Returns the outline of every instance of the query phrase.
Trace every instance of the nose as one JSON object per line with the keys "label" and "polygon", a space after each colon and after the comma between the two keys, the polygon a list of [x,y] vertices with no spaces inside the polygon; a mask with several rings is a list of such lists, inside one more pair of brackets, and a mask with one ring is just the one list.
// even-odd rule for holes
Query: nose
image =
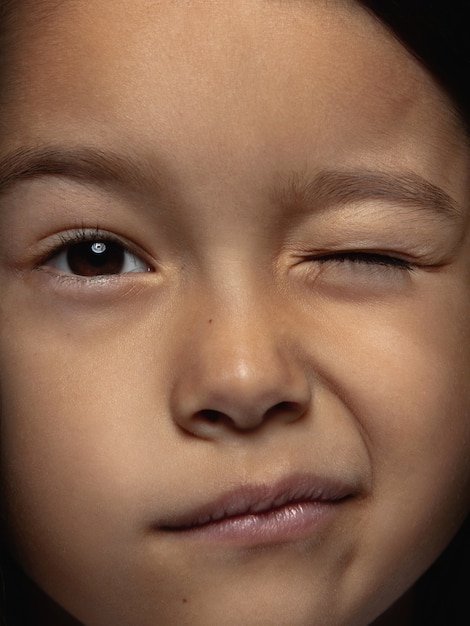
{"label": "nose", "polygon": [[184,365],[177,367],[178,373],[172,395],[172,413],[176,422],[181,428],[195,436],[210,438],[226,433],[245,432],[261,428],[272,423],[293,423],[306,414],[311,403],[311,386],[301,357],[287,333],[275,319],[254,315],[241,319],[235,314],[221,319],[206,320],[204,332],[195,332],[185,339]]}

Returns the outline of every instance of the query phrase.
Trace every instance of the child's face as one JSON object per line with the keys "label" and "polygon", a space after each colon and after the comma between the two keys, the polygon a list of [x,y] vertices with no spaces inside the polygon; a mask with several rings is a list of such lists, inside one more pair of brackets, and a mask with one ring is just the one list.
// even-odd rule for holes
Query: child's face
{"label": "child's face", "polygon": [[[366,12],[348,3],[251,0],[177,1],[78,0],[59,4],[39,18],[29,6],[9,60],[2,99],[0,157],[20,151],[5,170],[19,175],[2,193],[0,227],[2,472],[12,535],[21,564],[46,593],[87,626],[216,625],[220,624],[363,625],[371,621],[406,590],[447,544],[468,510],[470,429],[470,247],[468,242],[469,156],[447,100],[420,66]],[[241,516],[183,531],[182,526],[200,521],[200,514]],[[271,513],[243,516],[261,505]],[[276,504],[302,500],[273,514]]]}

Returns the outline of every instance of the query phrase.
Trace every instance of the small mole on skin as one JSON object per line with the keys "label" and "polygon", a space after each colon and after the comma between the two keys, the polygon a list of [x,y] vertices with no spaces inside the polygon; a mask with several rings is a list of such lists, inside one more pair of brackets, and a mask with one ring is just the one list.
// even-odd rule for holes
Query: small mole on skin
{"label": "small mole on skin", "polygon": [[211,319],[209,319],[209,324],[211,324],[213,320]]}
{"label": "small mole on skin", "polygon": [[183,598],[182,601],[183,604],[187,603],[187,598]]}

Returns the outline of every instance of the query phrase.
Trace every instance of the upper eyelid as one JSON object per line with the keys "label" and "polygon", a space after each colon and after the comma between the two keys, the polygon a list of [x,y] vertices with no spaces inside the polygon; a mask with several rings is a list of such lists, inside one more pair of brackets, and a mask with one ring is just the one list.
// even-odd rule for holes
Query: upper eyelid
{"label": "upper eyelid", "polygon": [[137,247],[127,240],[111,232],[97,228],[96,229],[80,228],[75,230],[69,230],[61,231],[52,236],[51,240],[48,245],[49,249],[44,258],[51,258],[53,255],[58,254],[67,248],[73,245],[90,241],[109,241],[121,245],[135,255],[141,255],[145,252],[137,250]]}

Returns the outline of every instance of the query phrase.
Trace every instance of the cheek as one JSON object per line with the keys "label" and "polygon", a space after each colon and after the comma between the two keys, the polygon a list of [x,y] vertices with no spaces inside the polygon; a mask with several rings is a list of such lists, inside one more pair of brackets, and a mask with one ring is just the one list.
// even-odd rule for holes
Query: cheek
{"label": "cheek", "polygon": [[[158,372],[154,372],[152,394],[143,393],[145,357],[134,347],[132,338],[126,340],[124,330],[118,319],[114,319],[113,332],[107,335],[101,330],[87,334],[78,324],[75,334],[54,324],[34,320],[29,317],[9,324],[9,332],[2,335],[1,351],[2,479],[10,493],[9,503],[21,532],[33,532],[30,543],[36,545],[38,535],[44,544],[66,542],[71,536],[78,548],[88,533],[91,544],[102,541],[100,529],[106,527],[107,535],[121,542],[133,513],[132,506],[138,474],[146,475],[145,459],[141,452],[150,439],[147,429],[162,407],[156,405],[161,388]],[[153,443],[160,451],[168,445],[165,438],[167,425],[162,424],[158,437],[152,437]],[[67,549],[73,549],[73,541]]]}
{"label": "cheek", "polygon": [[[141,549],[142,536],[146,530],[146,513],[155,510],[156,503],[171,503],[171,488],[155,469],[155,464],[169,473],[177,457],[170,419],[164,419],[163,399],[164,371],[156,366],[151,377],[144,372],[152,353],[136,349],[135,334],[126,326],[133,339],[125,340],[124,329],[116,322],[114,332],[98,342],[96,336],[67,338],[60,332],[29,320],[29,333],[21,332],[11,324],[8,336],[3,335],[1,349],[2,397],[2,483],[7,496],[7,510],[12,538],[20,561],[27,572],[64,605],[92,615],[98,607],[112,607],[122,596],[140,598],[138,589],[122,589],[123,581],[133,581],[132,562]],[[154,572],[154,580],[165,593],[165,570]],[[91,597],[96,607],[89,605]]]}
{"label": "cheek", "polygon": [[437,478],[441,472],[448,476],[453,467],[456,474],[468,455],[470,439],[470,395],[468,385],[470,373],[469,351],[461,347],[469,345],[470,333],[455,324],[456,319],[442,311],[434,311],[435,316],[417,315],[413,321],[406,315],[402,325],[399,321],[391,328],[382,328],[380,332],[369,331],[362,335],[364,361],[368,363],[367,371],[357,366],[358,383],[363,387],[364,407],[360,419],[374,444],[377,464],[381,465],[380,458],[401,460],[397,478],[418,472],[425,476]]}
{"label": "cheek", "polygon": [[413,335],[404,337],[394,333],[375,359],[367,377],[363,371],[361,379],[369,384],[358,418],[366,434],[375,475],[376,494],[384,503],[384,518],[388,513],[396,517],[399,510],[416,510],[425,522],[432,520],[435,530],[450,525],[451,531],[467,511],[470,493],[470,396],[467,383],[470,372],[468,356],[462,354],[460,342],[454,337],[443,338],[447,332],[423,324]]}
{"label": "cheek", "polygon": [[369,453],[372,470],[373,496],[366,511],[361,541],[365,578],[374,568],[372,561],[379,555],[375,566],[380,568],[385,579],[391,580],[391,563],[402,561],[400,576],[405,580],[408,572],[410,583],[436,558],[455,533],[470,507],[470,391],[468,383],[470,372],[470,324],[465,314],[466,304],[463,298],[447,293],[448,298],[436,303],[435,298],[416,306],[415,302],[394,312],[392,307],[381,315],[377,312],[373,319],[356,314],[355,329],[347,331],[347,348],[337,376],[345,382],[342,391],[345,402],[358,421]]}
{"label": "cheek", "polygon": [[323,353],[342,396],[365,433],[374,465],[389,464],[391,458],[405,464],[396,468],[399,477],[419,467],[424,472],[427,460],[433,459],[428,469],[431,473],[436,464],[442,464],[441,469],[467,457],[470,443],[470,319],[468,312],[470,287],[460,274],[452,276],[442,271],[441,275],[429,273],[417,277],[417,284],[411,292],[367,304],[335,304],[330,312],[324,311],[334,331],[325,331],[330,337],[328,345],[324,344]]}
{"label": "cheek", "polygon": [[412,298],[408,304],[390,302],[372,307],[335,304],[334,310],[323,310],[325,322],[309,347],[323,355],[320,373],[342,403],[362,438],[368,454],[371,471],[371,493],[363,507],[355,544],[351,602],[366,589],[369,606],[392,604],[394,589],[406,589],[427,569],[453,537],[470,508],[470,348],[470,322],[466,313],[467,303],[466,294],[457,294],[443,288],[443,300],[436,301],[435,295],[424,292],[422,299]]}
{"label": "cheek", "polygon": [[[100,351],[93,350],[93,340],[80,347],[73,341],[56,343],[49,341],[46,349],[37,350],[34,359],[27,345],[17,347],[15,356],[9,360],[7,374],[2,377],[2,449],[6,471],[12,474],[11,483],[23,485],[33,499],[38,492],[37,500],[43,507],[56,497],[66,498],[68,492],[74,495],[70,499],[71,506],[93,508],[92,499],[103,504],[110,499],[112,490],[120,492],[122,497],[130,490],[135,469],[144,462],[140,453],[146,445],[146,439],[157,414],[162,415],[161,407],[156,404],[161,386],[158,373],[154,373],[153,388],[149,390],[148,380],[143,377],[143,365],[136,362],[135,351],[130,351],[120,342],[116,351],[110,351],[105,343],[100,345]],[[152,439],[157,450],[165,439],[169,422],[160,420],[159,436]],[[51,498],[44,498],[48,491]]]}

